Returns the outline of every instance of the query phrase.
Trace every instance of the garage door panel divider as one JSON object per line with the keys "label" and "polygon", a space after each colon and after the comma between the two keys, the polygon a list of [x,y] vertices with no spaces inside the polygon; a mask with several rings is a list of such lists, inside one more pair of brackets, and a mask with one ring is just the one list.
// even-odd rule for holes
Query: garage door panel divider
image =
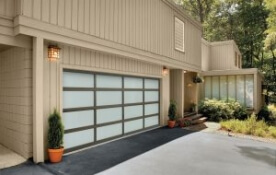
{"label": "garage door panel divider", "polygon": [[[65,131],[65,135],[93,129],[91,143],[85,143],[83,140],[82,144],[75,146],[76,145],[67,139],[67,141],[71,146],[66,149],[66,145],[65,144],[66,153],[90,146],[128,135],[158,127],[160,123],[160,80],[156,78],[139,77],[124,75],[117,75],[105,73],[99,73],[64,69],[64,72],[67,72],[66,77],[66,84],[73,87],[63,87],[63,92],[71,92],[76,91],[79,95],[83,91],[89,91],[94,94],[91,102],[87,103],[94,106],[88,106],[82,107],[81,104],[87,104],[85,103],[77,103],[77,100],[81,100],[83,99],[77,96],[69,97],[71,96],[65,97],[68,93],[63,93],[63,99],[70,99],[70,108],[63,108],[63,112],[68,114],[67,116],[71,116],[75,117],[74,119],[68,118],[67,120],[68,127]],[[91,110],[92,114],[86,113],[86,118],[73,125],[68,122],[73,121],[78,121],[76,117],[83,117],[78,115],[83,115],[82,111],[87,111]],[[93,82],[82,83],[79,79],[78,83],[85,86],[92,86],[90,87],[79,87],[73,82],[78,78],[82,80],[92,80]],[[93,125],[84,126],[88,116],[92,116],[94,121]],[[69,112],[80,112],[73,115]],[[67,138],[75,138],[72,137],[68,135]],[[85,77],[80,77],[82,73]],[[87,74],[92,75],[92,77],[87,76]],[[100,83],[101,88],[96,83]],[[83,100],[88,100],[85,96]],[[121,92],[119,93],[111,93],[113,92]],[[122,98],[116,100],[118,97]]]}

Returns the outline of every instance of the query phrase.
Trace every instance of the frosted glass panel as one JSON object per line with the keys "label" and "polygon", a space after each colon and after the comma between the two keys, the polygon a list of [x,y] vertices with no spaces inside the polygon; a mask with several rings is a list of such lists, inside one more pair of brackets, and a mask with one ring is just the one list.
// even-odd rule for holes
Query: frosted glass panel
{"label": "frosted glass panel", "polygon": [[212,98],[211,93],[211,77],[205,77],[204,79],[205,93],[205,98],[211,99]]}
{"label": "frosted glass panel", "polygon": [[245,98],[244,94],[245,96],[244,91],[245,86],[244,81],[244,77],[242,74],[241,76],[237,76],[237,101],[243,105],[244,105],[244,96]]}
{"label": "frosted glass panel", "polygon": [[97,112],[97,124],[105,123],[110,122],[121,120],[122,120],[122,109],[121,107],[119,108],[114,108],[102,109],[98,109]]}
{"label": "frosted glass panel", "polygon": [[115,136],[121,135],[122,133],[122,123],[118,123],[120,124],[115,124],[101,127],[97,128],[97,140],[100,140]]}
{"label": "frosted glass panel", "polygon": [[236,85],[235,76],[228,76],[228,100],[236,100]]}
{"label": "frosted glass panel", "polygon": [[143,128],[143,119],[138,119],[140,120],[128,121],[130,122],[125,122],[124,127],[124,132],[126,133],[138,130]]}
{"label": "frosted glass panel", "polygon": [[85,144],[90,143],[94,141],[94,130],[92,129],[88,129],[90,130],[78,131],[80,132],[69,133],[64,135],[64,145],[65,149],[71,148],[77,146]]}
{"label": "frosted glass panel", "polygon": [[212,98],[219,99],[219,77],[212,77]]}
{"label": "frosted glass panel", "polygon": [[101,75],[96,75],[96,86],[99,88],[122,88],[122,77],[118,76]]}
{"label": "frosted glass panel", "polygon": [[225,76],[221,76],[220,79],[220,99],[223,100],[227,100],[227,77]]}
{"label": "frosted glass panel", "polygon": [[125,104],[130,103],[138,103],[143,102],[143,92],[141,91],[125,91],[124,96],[124,102]]}
{"label": "frosted glass panel", "polygon": [[92,91],[64,91],[63,94],[63,107],[66,108],[72,108],[85,107],[89,107],[94,106],[94,92]]}
{"label": "frosted glass panel", "polygon": [[141,88],[142,90],[143,86],[143,79],[141,78],[135,78],[129,77],[125,77],[124,80],[124,87],[127,88]]}
{"label": "frosted glass panel", "polygon": [[94,125],[94,111],[92,110],[86,110],[88,111],[84,111],[68,112],[64,112],[63,115],[63,120],[65,129],[71,129],[81,127],[92,125]]}
{"label": "frosted glass panel", "polygon": [[137,105],[139,106],[132,106],[124,107],[124,111],[125,119],[133,118],[138,117],[144,116],[143,115],[143,106],[141,105]]}
{"label": "frosted glass panel", "polygon": [[159,87],[159,80],[149,79],[145,79],[145,89],[158,89]]}
{"label": "frosted glass panel", "polygon": [[107,105],[111,105],[122,104],[122,92],[120,91],[97,91],[97,99],[96,97],[97,101],[97,106]]}
{"label": "frosted glass panel", "polygon": [[157,91],[145,91],[145,102],[158,101],[159,101],[159,92]]}
{"label": "frosted glass panel", "polygon": [[145,127],[147,127],[154,126],[159,124],[159,116],[155,116],[151,117],[145,118]]}
{"label": "frosted glass panel", "polygon": [[254,79],[253,75],[246,75],[246,86],[245,91],[246,89],[245,93],[246,101],[246,107],[253,108],[253,99],[254,83]]}
{"label": "frosted glass panel", "polygon": [[145,115],[148,115],[155,114],[159,113],[159,104],[147,104],[149,105],[145,105]]}
{"label": "frosted glass panel", "polygon": [[92,74],[80,73],[64,72],[63,75],[63,86],[66,87],[83,87],[90,88],[94,87],[94,75]]}

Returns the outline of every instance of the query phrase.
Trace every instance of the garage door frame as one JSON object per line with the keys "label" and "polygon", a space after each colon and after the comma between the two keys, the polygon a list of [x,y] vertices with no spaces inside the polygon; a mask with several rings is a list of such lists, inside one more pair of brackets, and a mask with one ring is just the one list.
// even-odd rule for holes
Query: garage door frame
{"label": "garage door frame", "polygon": [[[161,88],[160,86],[161,82],[160,78],[146,77],[131,75],[127,75],[111,73],[106,73],[81,70],[70,69],[64,68],[62,72],[62,77],[64,72],[77,73],[92,74],[94,78],[94,88],[68,87],[62,87],[63,92],[66,91],[93,91],[94,95],[94,106],[92,107],[69,108],[65,109],[62,107],[63,112],[71,112],[78,111],[93,110],[94,114],[94,121],[93,125],[77,128],[65,130],[65,134],[72,133],[79,131],[84,131],[88,129],[94,129],[94,137],[93,142],[78,146],[66,149],[65,151],[66,153],[74,151],[91,146],[112,140],[144,131],[150,130],[160,126],[160,117],[161,113],[160,104]],[[97,124],[97,109],[103,109],[114,108],[117,107],[122,107],[122,120],[115,121],[102,124]],[[121,104],[101,106],[97,106],[97,91],[117,91],[122,92],[122,102]],[[101,75],[118,76],[122,78],[122,88],[97,88],[96,75]],[[106,126],[114,124],[119,124],[117,123],[122,123],[122,134],[116,136],[110,137],[100,140],[96,140],[97,134],[97,128],[99,127]],[[142,91],[143,95],[143,101],[140,103],[135,103],[125,104],[124,97],[126,92],[130,91]],[[125,112],[124,107],[132,106],[136,106],[139,105],[143,105],[143,116],[127,119],[125,119]],[[143,128],[141,129],[125,133],[124,128],[125,122],[138,120],[143,118]],[[125,88],[124,81],[126,77],[141,78],[143,86],[142,88]],[[145,102],[145,91],[158,91],[158,101]],[[158,104],[158,113],[147,115],[145,115],[145,105],[149,104]],[[145,89],[145,79],[154,80],[158,80],[158,89]],[[158,116],[158,124],[150,127],[145,127],[145,119],[149,117],[153,117],[154,116]]]}

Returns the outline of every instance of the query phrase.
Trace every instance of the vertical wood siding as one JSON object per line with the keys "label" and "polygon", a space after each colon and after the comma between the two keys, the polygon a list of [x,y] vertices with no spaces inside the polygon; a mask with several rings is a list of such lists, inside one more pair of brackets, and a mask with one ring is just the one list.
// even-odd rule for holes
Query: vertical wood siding
{"label": "vertical wood siding", "polygon": [[[175,11],[161,0],[22,0],[23,15],[35,19],[82,33],[95,36],[104,39],[160,55],[196,66],[199,68],[201,67],[201,51],[200,47],[201,43],[201,30],[193,25],[193,24]],[[174,19],[175,15],[185,23],[185,53],[174,50]],[[38,12],[39,9],[41,13]]]}
{"label": "vertical wood siding", "polygon": [[222,45],[211,45],[211,59],[209,67],[210,67],[210,70],[226,70],[233,69],[237,69],[239,68],[235,66],[235,53],[234,49],[233,44],[226,44]]}
{"label": "vertical wood siding", "polygon": [[10,18],[15,16],[16,12],[16,8],[15,8],[17,3],[16,0],[0,0],[0,16],[2,16]]}

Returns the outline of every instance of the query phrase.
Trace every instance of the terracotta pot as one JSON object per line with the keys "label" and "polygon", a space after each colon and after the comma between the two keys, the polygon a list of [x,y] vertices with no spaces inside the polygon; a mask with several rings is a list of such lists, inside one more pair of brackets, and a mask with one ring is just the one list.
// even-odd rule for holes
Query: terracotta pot
{"label": "terracotta pot", "polygon": [[174,121],[168,120],[168,127],[170,128],[174,128],[176,122]]}
{"label": "terracotta pot", "polygon": [[55,163],[57,163],[61,161],[62,159],[63,154],[64,150],[64,148],[59,148],[61,149],[48,149],[48,153],[50,161],[50,162]]}

